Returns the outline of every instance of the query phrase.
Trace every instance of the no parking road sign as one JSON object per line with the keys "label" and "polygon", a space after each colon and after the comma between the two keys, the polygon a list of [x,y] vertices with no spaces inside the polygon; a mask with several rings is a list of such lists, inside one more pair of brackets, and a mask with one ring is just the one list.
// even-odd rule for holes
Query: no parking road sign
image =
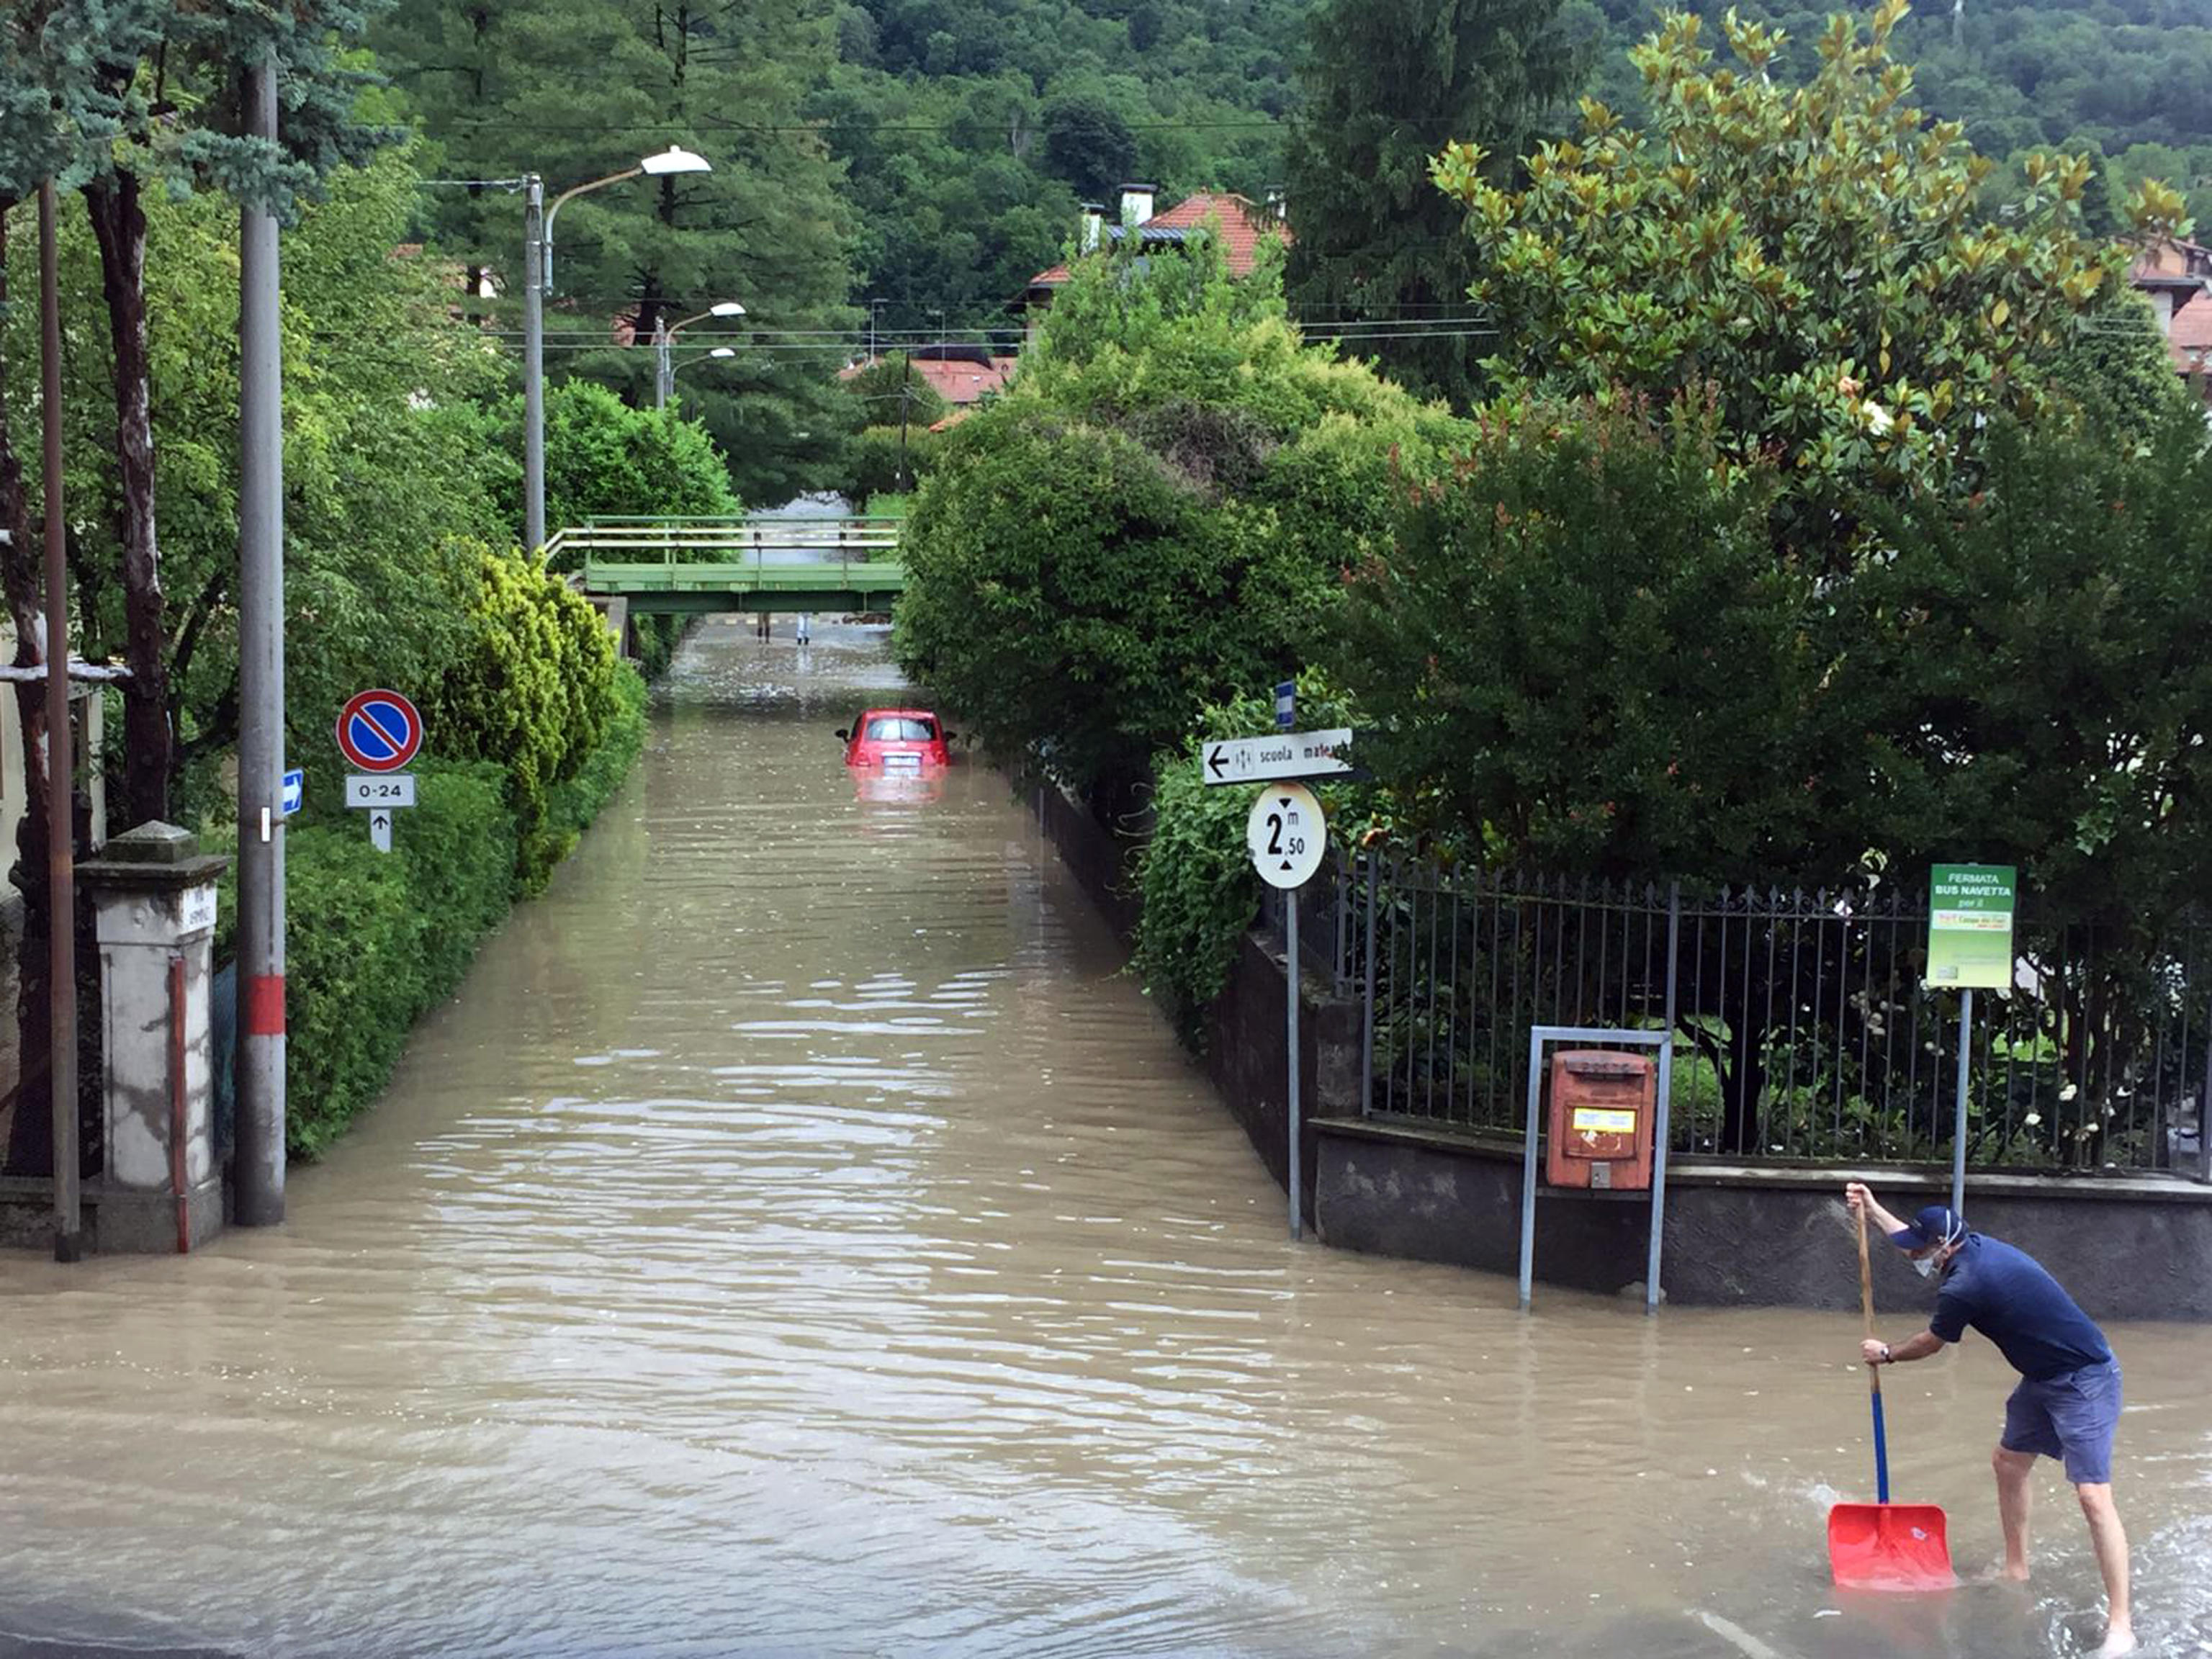
{"label": "no parking road sign", "polygon": [[418,753],[424,732],[421,715],[410,700],[398,692],[380,689],[362,692],[347,702],[337,721],[337,741],[346,759],[363,772],[375,774],[395,772],[407,765]]}
{"label": "no parking road sign", "polygon": [[345,779],[346,805],[368,811],[373,846],[380,853],[391,852],[395,811],[415,805],[415,780],[400,771],[419,751],[424,732],[421,715],[410,701],[398,692],[380,689],[360,693],[347,702],[337,721],[337,741],[346,759],[362,771]]}

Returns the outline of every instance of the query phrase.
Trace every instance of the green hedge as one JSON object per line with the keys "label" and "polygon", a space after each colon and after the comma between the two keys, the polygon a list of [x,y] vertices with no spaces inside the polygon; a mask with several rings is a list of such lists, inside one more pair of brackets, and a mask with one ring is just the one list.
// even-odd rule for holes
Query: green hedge
{"label": "green hedge", "polygon": [[[360,814],[327,810],[287,829],[288,1147],[294,1155],[311,1158],[329,1146],[381,1092],[417,1018],[450,994],[465,974],[483,939],[505,918],[517,893],[518,830],[502,768],[493,763],[418,762],[418,805],[401,816],[391,855],[374,851]],[[617,708],[605,736],[576,776],[554,790],[547,815],[569,846],[618,789],[643,746],[646,688],[633,671],[622,670],[615,678]],[[234,874],[225,878],[217,958],[230,957],[236,912]]]}
{"label": "green hedge", "polygon": [[558,837],[563,858],[625,781],[642,750],[646,732],[647,685],[638,671],[625,664],[616,669],[612,689],[616,705],[605,735],[574,777],[552,789],[546,811],[546,833]]}

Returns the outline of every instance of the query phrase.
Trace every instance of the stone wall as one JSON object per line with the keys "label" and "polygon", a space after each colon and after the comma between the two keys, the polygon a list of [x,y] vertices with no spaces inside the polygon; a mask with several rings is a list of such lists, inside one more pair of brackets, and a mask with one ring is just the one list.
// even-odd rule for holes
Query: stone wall
{"label": "stone wall", "polygon": [[[1309,1222],[1330,1246],[1464,1266],[1507,1276],[1517,1273],[1522,1167],[1519,1146],[1359,1119],[1359,1008],[1356,999],[1331,999],[1309,964],[1302,1018],[1303,1160]],[[1859,1306],[1856,1244],[1839,1195],[1845,1173],[1864,1173],[1890,1208],[1901,1213],[1948,1197],[1948,1173],[1741,1169],[1705,1164],[1670,1169],[1661,1279],[1666,1299],[1684,1305],[1783,1305],[1844,1310]],[[2094,1317],[2212,1321],[2212,1188],[2170,1177],[2060,1178],[1969,1174],[1967,1217],[1975,1227],[2020,1246],[2047,1264]],[[1209,1012],[1206,1073],[1278,1184],[1286,1184],[1285,976],[1280,945],[1256,929],[1242,941],[1227,987]],[[1539,1192],[1534,1273],[1540,1285],[1641,1297],[1651,1208],[1646,1194]],[[1049,790],[1035,798],[1035,811],[1068,867],[1125,939],[1133,932],[1139,907],[1126,870],[1133,842],[1110,836],[1079,805]],[[1928,1290],[1895,1251],[1876,1256],[1876,1308],[1924,1310]]]}
{"label": "stone wall", "polygon": [[[1668,1301],[1688,1305],[1783,1305],[1850,1311],[1859,1306],[1856,1243],[1839,1191],[1847,1173],[1865,1176],[1887,1207],[1902,1214],[1949,1198],[1948,1175],[1931,1171],[1752,1170],[1685,1164],[1669,1169],[1661,1281]],[[2212,1188],[2166,1177],[2068,1178],[1968,1173],[1966,1214],[1973,1227],[2020,1246],[2047,1265],[2094,1317],[2212,1321]],[[1520,1149],[1350,1118],[1319,1125],[1315,1212],[1323,1240],[1342,1248],[1517,1273],[1522,1168]],[[1649,1195],[1539,1191],[1534,1267],[1539,1282],[1601,1293],[1642,1293],[1651,1212]],[[1928,1292],[1899,1254],[1884,1249],[1876,1257],[1876,1306],[1925,1308]]]}

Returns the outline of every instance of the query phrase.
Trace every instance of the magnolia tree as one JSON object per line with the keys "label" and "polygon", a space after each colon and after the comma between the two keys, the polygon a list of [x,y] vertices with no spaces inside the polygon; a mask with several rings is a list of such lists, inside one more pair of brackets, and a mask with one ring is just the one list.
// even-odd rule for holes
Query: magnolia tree
{"label": "magnolia tree", "polygon": [[[2089,158],[2037,155],[2024,161],[2025,191],[2010,219],[1986,220],[1977,190],[1994,164],[1972,149],[1957,122],[1930,123],[1912,103],[1913,74],[1889,54],[1905,0],[1883,0],[1865,29],[1839,15],[1819,41],[1820,69],[1806,85],[1789,87],[1771,74],[1783,34],[1730,15],[1723,29],[1734,64],[1717,63],[1696,15],[1674,13],[1631,57],[1644,79],[1651,125],[1633,129],[1599,102],[1584,100],[1581,137],[1539,148],[1518,191],[1492,183],[1480,146],[1450,144],[1432,165],[1435,183],[1464,205],[1476,260],[1473,297],[1492,308],[1504,345],[1487,364],[1501,392],[1613,394],[1712,388],[1731,453],[1771,456],[1792,481],[1778,521],[1785,540],[1838,556],[1851,550],[1856,522],[1838,510],[1850,488],[1970,481],[1984,423],[2000,414],[2039,416],[2063,394],[2052,373],[2085,325],[2125,299],[2128,248],[2091,232],[2082,206],[2095,174]],[[2181,199],[2153,182],[2138,187],[2125,212],[2142,231],[2174,228]]]}

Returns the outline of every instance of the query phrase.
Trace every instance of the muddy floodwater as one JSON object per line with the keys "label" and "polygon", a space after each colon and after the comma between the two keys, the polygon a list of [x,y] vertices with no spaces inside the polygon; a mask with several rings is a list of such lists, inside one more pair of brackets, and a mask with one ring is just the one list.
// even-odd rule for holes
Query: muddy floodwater
{"label": "muddy floodwater", "polygon": [[[734,620],[705,627],[678,662],[640,773],[553,885],[492,941],[456,1001],[424,1024],[386,1101],[322,1164],[295,1171],[282,1231],[231,1234],[192,1259],[0,1260],[0,1655],[106,1643],[253,1656],[2042,1656],[2075,1653],[2098,1626],[2096,1577],[2070,1493],[2045,1465],[2039,1581],[1923,1598],[1841,1599],[1826,1583],[1826,1507],[1872,1495],[1865,1389],[1851,1316],[1664,1310],[1547,1292],[1524,1317],[1506,1279],[1290,1243],[1279,1192],[1130,978],[1110,938],[1001,779],[964,763],[943,784],[855,786],[831,732],[865,702],[902,700],[879,632],[818,624],[809,652]],[[2129,1398],[2116,1474],[2152,1651],[2212,1655],[2212,1330],[2115,1327]],[[1988,1566],[1998,1547],[1987,1461],[2011,1374],[1973,1338],[1960,1352],[1886,1377],[1897,1497],[1944,1505],[1962,1570]]]}

